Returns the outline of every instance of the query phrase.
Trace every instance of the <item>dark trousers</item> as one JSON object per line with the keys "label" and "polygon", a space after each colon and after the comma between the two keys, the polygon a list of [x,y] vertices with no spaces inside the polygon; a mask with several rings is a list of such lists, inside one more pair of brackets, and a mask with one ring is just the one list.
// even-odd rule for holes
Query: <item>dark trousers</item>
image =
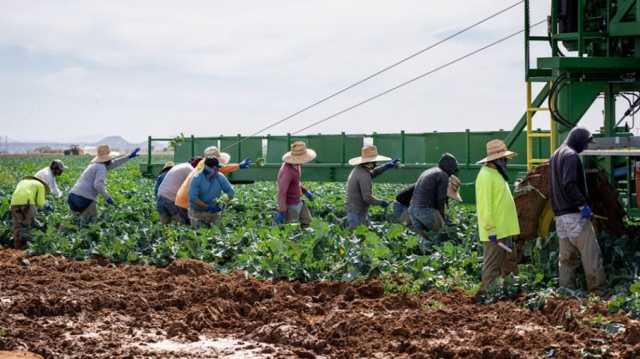
{"label": "dark trousers", "polygon": [[34,205],[15,205],[11,206],[12,228],[14,243],[14,247],[17,249],[23,249],[30,239],[30,234],[31,228],[34,224],[36,209]]}

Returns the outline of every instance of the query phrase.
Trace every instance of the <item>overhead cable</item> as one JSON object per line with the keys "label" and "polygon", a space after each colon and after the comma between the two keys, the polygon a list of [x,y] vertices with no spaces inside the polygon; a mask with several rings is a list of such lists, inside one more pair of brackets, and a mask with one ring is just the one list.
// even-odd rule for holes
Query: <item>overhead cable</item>
{"label": "overhead cable", "polygon": [[[452,65],[492,47],[510,39],[526,31],[523,29],[502,38],[473,51],[437,67],[426,72],[418,76],[404,82],[355,104],[324,118],[314,122],[309,125],[291,133],[293,134],[298,134],[304,131],[341,115],[379,98],[390,93],[419,80],[429,76]],[[546,22],[546,19],[535,23],[530,26],[530,29]]]}
{"label": "overhead cable", "polygon": [[228,149],[238,144],[251,137],[256,136],[293,118],[331,99],[368,81],[428,51],[476,27],[522,4],[525,0],[521,0],[490,15],[452,34],[430,45],[407,56],[369,75],[321,99],[314,102],[283,118],[264,127],[241,140],[222,149],[224,150]]}

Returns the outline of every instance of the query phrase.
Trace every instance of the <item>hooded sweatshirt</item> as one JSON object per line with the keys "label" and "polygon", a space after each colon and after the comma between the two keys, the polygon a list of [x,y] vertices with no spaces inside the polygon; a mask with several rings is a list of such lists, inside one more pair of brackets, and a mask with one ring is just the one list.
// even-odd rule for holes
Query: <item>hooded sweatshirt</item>
{"label": "hooded sweatshirt", "polygon": [[579,154],[585,150],[592,138],[591,134],[587,129],[580,127],[572,129],[564,144],[555,151],[550,160],[551,174],[551,187],[550,194],[552,207],[556,216],[572,213],[576,213],[580,212],[580,208],[588,203],[588,194],[583,166]]}
{"label": "hooded sweatshirt", "polygon": [[449,177],[457,171],[458,165],[454,156],[450,154],[446,153],[440,159],[438,166],[427,170],[423,172],[416,182],[414,192],[411,201],[411,206],[418,208],[429,208],[438,210],[443,216],[447,197],[447,192],[449,181]]}

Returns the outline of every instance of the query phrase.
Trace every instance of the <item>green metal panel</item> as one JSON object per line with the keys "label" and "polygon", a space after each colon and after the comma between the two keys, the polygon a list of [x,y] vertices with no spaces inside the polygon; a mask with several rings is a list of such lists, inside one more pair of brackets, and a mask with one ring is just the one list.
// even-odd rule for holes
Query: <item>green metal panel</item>
{"label": "green metal panel", "polygon": [[191,155],[191,143],[190,139],[189,139],[177,145],[177,146],[174,153],[174,161],[177,163],[185,162],[189,160],[192,156]]}
{"label": "green metal panel", "polygon": [[259,158],[263,158],[262,143],[262,138],[258,137],[252,138],[241,138],[237,137],[222,137],[220,141],[220,148],[231,155],[232,162],[238,162],[246,158],[250,158],[254,161]]}
{"label": "green metal panel", "polygon": [[211,146],[215,146],[219,148],[220,148],[219,143],[219,139],[217,138],[196,138],[195,142],[194,153],[195,151],[195,156],[201,156],[204,154],[204,150],[209,147]]}
{"label": "green metal panel", "polygon": [[[582,82],[572,81],[572,82],[563,87],[559,94],[558,101],[558,110],[566,120],[567,119],[570,123],[577,124],[591,106],[601,91],[605,91],[606,83],[594,82]],[[568,130],[560,126],[560,132],[565,132]]]}
{"label": "green metal panel", "polygon": [[349,159],[355,157],[360,156],[361,152],[364,142],[364,135],[345,135],[344,150],[345,158],[343,163],[347,163]]}
{"label": "green metal panel", "polygon": [[426,149],[425,153],[426,159],[425,163],[438,163],[443,153],[449,152],[455,156],[459,163],[466,163],[467,149],[467,142],[466,133],[462,132],[455,133],[451,132],[442,132],[444,133],[434,132],[434,133],[425,133],[426,143]]}
{"label": "green metal panel", "polygon": [[272,164],[278,164],[282,162],[282,158],[283,154],[289,150],[289,138],[286,136],[267,136],[267,147],[266,162]]}
{"label": "green metal panel", "polygon": [[404,156],[403,163],[408,164],[422,164],[427,162],[427,147],[426,136],[423,134],[405,134],[404,145]]}
{"label": "green metal panel", "polygon": [[343,135],[311,135],[307,137],[307,146],[316,151],[317,154],[316,163],[334,163],[332,164],[342,163],[343,153]]}
{"label": "green metal panel", "polygon": [[394,134],[373,134],[373,143],[377,148],[380,155],[386,156],[392,158],[401,158],[402,154],[402,135]]}

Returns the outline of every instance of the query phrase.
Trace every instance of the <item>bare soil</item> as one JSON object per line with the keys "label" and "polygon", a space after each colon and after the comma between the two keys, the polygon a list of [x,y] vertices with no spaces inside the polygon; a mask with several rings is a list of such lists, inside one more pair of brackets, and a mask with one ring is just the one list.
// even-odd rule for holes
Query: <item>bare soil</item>
{"label": "bare soil", "polygon": [[[258,358],[320,357],[335,358],[527,358],[538,357],[575,358],[605,352],[604,358],[632,358],[640,356],[640,324],[621,314],[608,315],[604,306],[573,300],[551,300],[543,311],[529,311],[516,302],[501,302],[491,305],[477,305],[464,293],[429,292],[419,296],[385,295],[382,284],[377,281],[358,283],[335,282],[299,283],[260,281],[240,274],[226,275],[217,273],[205,264],[197,261],[179,261],[165,269],[145,266],[112,265],[91,261],[78,262],[55,256],[25,257],[22,251],[0,250],[0,351],[29,351],[47,358],[101,358],[124,357],[187,358],[251,357]],[[601,329],[604,323],[617,323],[624,329],[614,333]]]}

